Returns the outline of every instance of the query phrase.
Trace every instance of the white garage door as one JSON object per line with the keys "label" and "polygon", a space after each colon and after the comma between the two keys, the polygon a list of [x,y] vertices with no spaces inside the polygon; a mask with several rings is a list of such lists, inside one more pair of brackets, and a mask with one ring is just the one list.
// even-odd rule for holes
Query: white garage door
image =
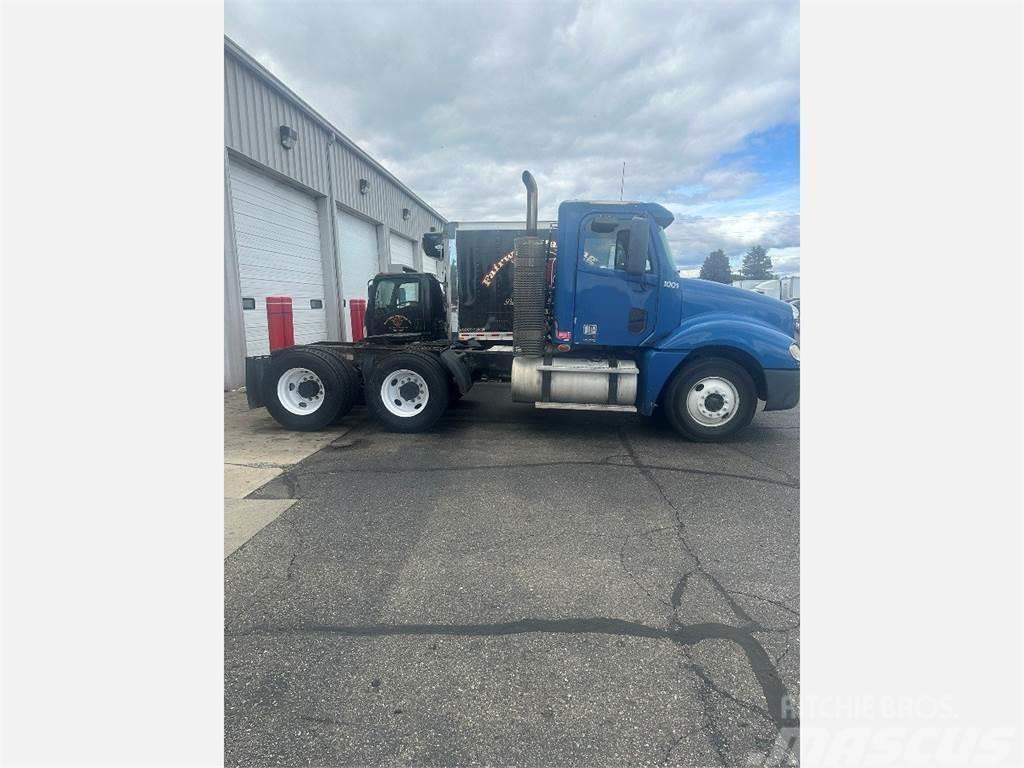
{"label": "white garage door", "polygon": [[404,265],[410,267],[415,267],[413,242],[395,234],[390,234],[391,263],[395,265]]}
{"label": "white garage door", "polygon": [[247,356],[270,354],[266,296],[289,296],[292,300],[295,344],[310,343],[327,339],[326,313],[323,307],[324,285],[317,204],[312,197],[259,173],[245,165],[232,161],[230,167],[231,190],[243,305],[253,307],[244,310]]}
{"label": "white garage door", "polygon": [[353,340],[349,301],[354,298],[368,300],[367,283],[379,272],[376,226],[339,210],[337,217],[337,223],[339,243],[341,279],[345,302],[343,312],[347,340]]}
{"label": "white garage door", "polygon": [[439,261],[440,260],[424,256],[422,260],[423,269],[421,270],[425,273],[432,274],[439,276]]}

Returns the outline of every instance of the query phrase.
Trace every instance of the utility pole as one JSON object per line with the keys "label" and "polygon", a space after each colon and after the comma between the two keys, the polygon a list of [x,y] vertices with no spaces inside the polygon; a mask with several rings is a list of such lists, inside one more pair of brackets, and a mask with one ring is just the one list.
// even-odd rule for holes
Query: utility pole
{"label": "utility pole", "polygon": [[622,174],[620,186],[620,201],[623,200],[624,180],[626,164],[624,160],[622,170]]}

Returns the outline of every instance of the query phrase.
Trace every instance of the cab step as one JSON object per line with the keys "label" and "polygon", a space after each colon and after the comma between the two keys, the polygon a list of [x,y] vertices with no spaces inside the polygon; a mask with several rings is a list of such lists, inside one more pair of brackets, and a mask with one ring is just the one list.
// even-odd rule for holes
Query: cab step
{"label": "cab step", "polygon": [[570,403],[545,402],[534,402],[535,408],[542,409],[553,409],[576,410],[633,413],[637,413],[637,407],[630,405],[592,404]]}

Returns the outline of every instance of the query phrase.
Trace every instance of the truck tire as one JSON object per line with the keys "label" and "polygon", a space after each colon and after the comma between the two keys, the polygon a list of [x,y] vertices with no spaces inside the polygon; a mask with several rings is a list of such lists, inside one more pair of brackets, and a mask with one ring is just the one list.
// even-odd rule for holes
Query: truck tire
{"label": "truck tire", "polygon": [[715,442],[729,439],[750,424],[758,403],[756,387],[749,373],[739,364],[725,358],[702,358],[689,363],[678,372],[668,386],[662,406],[669,421],[679,434],[691,440],[701,442]]}
{"label": "truck tire", "polygon": [[268,367],[263,383],[263,394],[265,406],[274,419],[285,428],[301,431],[319,431],[330,425],[341,414],[351,410],[356,390],[349,372],[336,357],[326,352],[309,347],[297,347],[274,355]]}
{"label": "truck tire", "polygon": [[344,360],[345,364],[347,364],[347,368],[350,373],[353,384],[353,393],[352,402],[347,411],[343,413],[339,412],[335,419],[335,422],[342,420],[354,406],[365,405],[363,384],[361,372],[350,361]]}
{"label": "truck tire", "polygon": [[363,401],[363,386],[361,374],[352,362],[343,355],[328,347],[312,350],[317,353],[326,353],[337,366],[345,384],[345,390],[351,393],[350,397],[346,400],[333,420],[338,423],[347,416],[355,405]]}
{"label": "truck tire", "polygon": [[449,402],[449,377],[441,362],[429,354],[417,352],[401,352],[389,355],[376,364],[366,384],[365,396],[369,410],[388,430],[406,433],[422,432],[431,428],[446,410]]}

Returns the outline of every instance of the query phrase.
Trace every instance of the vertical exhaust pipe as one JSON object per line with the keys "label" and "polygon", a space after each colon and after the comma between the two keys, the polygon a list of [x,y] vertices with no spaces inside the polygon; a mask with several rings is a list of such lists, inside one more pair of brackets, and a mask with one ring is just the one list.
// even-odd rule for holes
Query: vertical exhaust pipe
{"label": "vertical exhaust pipe", "polygon": [[528,232],[530,236],[535,236],[537,232],[538,202],[538,191],[536,182],[532,174],[527,170],[523,170],[522,179],[527,189],[527,214],[526,219]]}
{"label": "vertical exhaust pipe", "polygon": [[[529,171],[523,171],[522,178],[527,190],[527,236],[514,239],[513,300],[514,304],[513,327],[513,345],[514,355],[541,356],[544,350],[546,333],[545,300],[545,280],[546,254],[543,241],[537,235],[538,194],[536,181]],[[513,395],[516,390],[515,384],[516,372],[513,368]]]}

